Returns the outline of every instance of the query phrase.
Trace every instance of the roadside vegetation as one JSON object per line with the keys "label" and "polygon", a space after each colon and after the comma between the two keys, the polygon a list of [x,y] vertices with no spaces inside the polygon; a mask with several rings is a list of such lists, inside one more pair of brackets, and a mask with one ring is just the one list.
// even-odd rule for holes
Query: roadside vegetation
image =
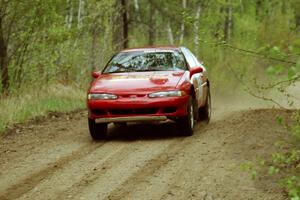
{"label": "roadside vegetation", "polygon": [[[289,144],[290,149],[274,153],[273,157],[263,163],[272,162],[268,165],[270,174],[286,172],[282,179],[290,199],[300,200],[300,178],[299,174],[300,150],[299,144],[300,132],[299,107],[295,106],[295,100],[286,88],[300,81],[300,2],[296,0],[285,1],[281,0],[256,0],[252,1],[230,0],[211,1],[207,0],[113,0],[75,0],[47,1],[29,0],[25,1],[11,0],[0,0],[0,132],[4,131],[7,127],[17,122],[23,122],[29,119],[40,115],[44,115],[51,111],[65,112],[85,107],[85,91],[91,79],[90,74],[93,70],[101,70],[112,54],[123,48],[150,45],[162,45],[166,44],[187,46],[203,61],[211,76],[212,90],[214,96],[233,96],[243,90],[256,97],[270,102],[278,107],[294,109],[293,122],[288,125],[279,116],[278,121],[287,127],[292,137],[295,137],[295,144]],[[277,102],[278,97],[283,98],[286,103]]]}
{"label": "roadside vegetation", "polygon": [[27,120],[38,116],[45,115],[49,112],[68,112],[79,109],[83,109],[85,106],[84,97],[85,99],[85,92],[81,89],[77,88],[73,86],[66,86],[59,84],[49,86],[40,88],[37,90],[29,89],[25,92],[21,91],[16,95],[12,95],[1,99],[0,104],[0,132],[2,132],[11,125],[18,123],[23,122]]}

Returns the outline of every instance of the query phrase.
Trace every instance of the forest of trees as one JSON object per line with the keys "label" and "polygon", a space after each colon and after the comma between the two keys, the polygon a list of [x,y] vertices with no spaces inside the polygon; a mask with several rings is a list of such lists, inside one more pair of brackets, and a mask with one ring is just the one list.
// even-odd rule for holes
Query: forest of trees
{"label": "forest of trees", "polygon": [[2,96],[30,87],[39,87],[57,83],[69,84],[78,86],[86,84],[92,70],[101,69],[112,54],[123,48],[159,44],[170,44],[187,46],[202,60],[211,72],[212,76],[217,73],[215,84],[222,84],[226,76],[223,71],[234,70],[238,76],[258,69],[262,73],[288,74],[295,75],[299,69],[300,39],[300,2],[296,0],[269,0],[220,0],[216,1],[204,0],[114,0],[66,0],[56,1],[28,0],[24,1],[14,0],[0,0],[0,67],[1,79],[0,92]]}

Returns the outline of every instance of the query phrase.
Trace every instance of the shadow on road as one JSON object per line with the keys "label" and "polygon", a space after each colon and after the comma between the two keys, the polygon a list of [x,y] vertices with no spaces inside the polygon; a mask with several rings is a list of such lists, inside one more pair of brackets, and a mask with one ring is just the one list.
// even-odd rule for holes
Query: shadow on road
{"label": "shadow on road", "polygon": [[140,140],[158,140],[174,138],[178,137],[182,137],[175,123],[169,122],[171,123],[157,123],[137,124],[117,125],[113,125],[109,126],[109,140],[131,141]]}

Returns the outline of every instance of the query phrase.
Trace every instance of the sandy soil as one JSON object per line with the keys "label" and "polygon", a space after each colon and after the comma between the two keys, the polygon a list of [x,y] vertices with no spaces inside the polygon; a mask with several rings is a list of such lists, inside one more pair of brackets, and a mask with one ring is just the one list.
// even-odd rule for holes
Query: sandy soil
{"label": "sandy soil", "polygon": [[80,200],[109,199],[115,200],[120,199],[167,199],[226,200],[281,200],[286,199],[282,190],[274,183],[267,180],[252,180],[249,173],[241,170],[241,164],[248,160],[254,160],[259,156],[267,156],[273,152],[275,141],[286,140],[287,135],[284,129],[275,122],[276,115],[289,116],[291,112],[282,110],[240,107],[236,103],[233,109],[226,104],[215,102],[213,112],[213,118],[210,124],[198,123],[193,137],[181,137],[177,132],[176,127],[173,123],[155,124],[132,124],[126,127],[110,127],[110,140],[95,142],[91,140],[87,127],[86,113],[83,111],[60,115],[53,113],[46,117],[21,125],[17,125],[0,139],[0,200],[18,199],[23,200],[44,199],[76,199]]}

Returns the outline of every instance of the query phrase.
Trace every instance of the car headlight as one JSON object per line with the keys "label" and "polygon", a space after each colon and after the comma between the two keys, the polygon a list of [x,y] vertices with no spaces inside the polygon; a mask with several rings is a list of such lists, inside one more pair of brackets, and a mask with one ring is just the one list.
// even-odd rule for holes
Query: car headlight
{"label": "car headlight", "polygon": [[167,97],[177,97],[184,96],[187,94],[183,91],[165,91],[163,92],[158,92],[152,93],[148,95],[150,98],[154,98]]}
{"label": "car headlight", "polygon": [[89,94],[88,95],[88,99],[91,100],[91,99],[94,100],[114,100],[118,98],[118,96],[113,94],[97,93],[99,94],[95,93],[91,93]]}

